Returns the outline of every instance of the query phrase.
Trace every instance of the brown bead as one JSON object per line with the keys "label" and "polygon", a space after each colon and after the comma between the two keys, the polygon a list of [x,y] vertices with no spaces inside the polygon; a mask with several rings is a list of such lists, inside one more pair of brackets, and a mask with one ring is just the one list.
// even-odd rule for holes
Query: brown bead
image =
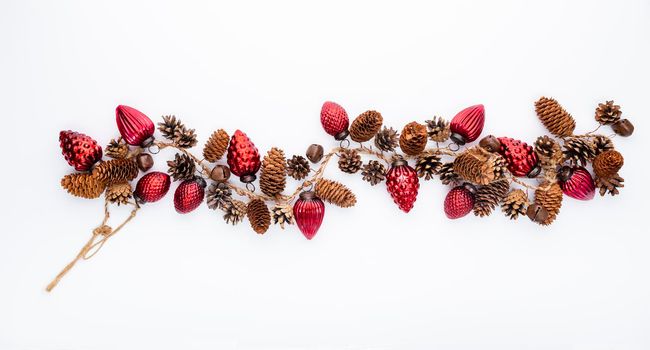
{"label": "brown bead", "polygon": [[306,152],[306,157],[313,163],[317,163],[323,158],[324,150],[322,146],[318,144],[313,144],[308,147],[308,148]]}
{"label": "brown bead", "polygon": [[526,215],[533,221],[539,223],[545,223],[548,218],[548,214],[547,210],[540,205],[536,204],[533,204],[528,207]]}
{"label": "brown bead", "polygon": [[154,166],[154,161],[151,155],[147,153],[140,153],[136,158],[137,165],[139,169],[143,172],[145,172],[152,168],[153,164]]}
{"label": "brown bead", "polygon": [[612,124],[612,128],[615,133],[621,136],[626,137],[627,137],[633,134],[634,128],[633,124],[627,119],[622,119]]}
{"label": "brown bead", "polygon": [[492,135],[489,135],[480,140],[479,145],[481,147],[489,152],[495,152],[499,151],[501,147],[501,143],[500,142],[496,137]]}
{"label": "brown bead", "polygon": [[224,165],[216,165],[212,170],[210,174],[210,178],[215,181],[218,182],[226,182],[230,177],[231,172],[230,171],[228,167]]}

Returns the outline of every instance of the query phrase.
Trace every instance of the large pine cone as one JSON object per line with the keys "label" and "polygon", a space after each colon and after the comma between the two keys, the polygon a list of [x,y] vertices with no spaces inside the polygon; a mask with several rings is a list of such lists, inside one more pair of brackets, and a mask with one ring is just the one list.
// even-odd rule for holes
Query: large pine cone
{"label": "large pine cone", "polygon": [[619,105],[615,105],[613,101],[607,101],[604,103],[600,103],[596,109],[595,114],[595,118],[598,123],[605,125],[612,124],[616,122],[621,119],[622,112]]}
{"label": "large pine cone", "polygon": [[128,159],[115,159],[106,161],[99,164],[94,168],[92,174],[99,180],[105,183],[111,183],[123,181],[131,181],[138,175],[139,171],[136,161],[132,158]]}
{"label": "large pine cone", "polygon": [[356,202],[356,197],[352,191],[344,185],[335,181],[324,179],[320,179],[316,184],[314,189],[316,196],[325,201],[343,208],[354,206]]}
{"label": "large pine cone", "polygon": [[502,205],[502,210],[511,220],[516,219],[521,215],[525,215],[528,203],[528,196],[522,189],[516,189],[509,192],[503,200]]}
{"label": "large pine cone", "polygon": [[544,225],[549,225],[555,220],[561,208],[563,196],[562,189],[558,183],[550,183],[544,182],[535,190],[535,204],[544,209],[546,213],[546,217],[538,221],[539,224]]}
{"label": "large pine cone", "polygon": [[618,151],[614,150],[610,150],[600,154],[596,156],[593,162],[593,168],[596,175],[600,178],[608,178],[618,173],[624,163],[624,159],[622,155]]}
{"label": "large pine cone", "polygon": [[262,162],[260,180],[260,188],[262,192],[270,196],[274,196],[284,191],[286,183],[286,161],[282,150],[274,147],[267,153]]}
{"label": "large pine cone", "polygon": [[349,129],[350,136],[353,141],[360,142],[364,142],[368,141],[374,137],[379,131],[381,127],[383,122],[383,118],[379,112],[373,110],[369,110],[359,115],[352,123]]}
{"label": "large pine cone", "polygon": [[381,131],[378,132],[374,139],[375,145],[379,150],[386,152],[393,152],[398,145],[398,132],[391,127],[383,127]]}
{"label": "large pine cone", "polygon": [[571,115],[555,100],[551,98],[541,97],[535,104],[536,113],[543,124],[551,133],[559,137],[564,137],[572,135],[575,128],[575,121]]}
{"label": "large pine cone", "polygon": [[102,181],[96,177],[88,173],[77,173],[64,176],[61,181],[61,186],[74,196],[91,199],[98,198],[102,193],[106,187],[106,182]]}
{"label": "large pine cone", "polygon": [[492,182],[504,178],[507,167],[505,159],[497,153],[491,153],[480,147],[474,147],[465,151],[454,160],[453,165],[453,171],[462,178],[473,183],[481,185],[486,185]]}
{"label": "large pine cone", "polygon": [[419,154],[425,149],[427,141],[427,127],[414,121],[406,125],[402,131],[399,141],[400,147],[404,153],[414,156]]}
{"label": "large pine cone", "polygon": [[253,199],[248,203],[247,208],[247,215],[252,228],[256,233],[260,234],[264,234],[268,229],[270,225],[271,221],[271,216],[268,208],[264,201],[260,199]]}
{"label": "large pine cone", "polygon": [[343,149],[339,154],[339,159],[338,163],[339,169],[343,172],[352,174],[357,172],[361,169],[362,163],[361,156],[355,150],[347,149]]}
{"label": "large pine cone", "polygon": [[212,134],[206,143],[203,150],[203,155],[206,160],[210,162],[215,162],[222,158],[226,151],[229,143],[230,138],[224,129],[220,129],[212,133]]}
{"label": "large pine cone", "polygon": [[502,179],[481,187],[476,192],[475,197],[475,201],[473,209],[475,215],[482,217],[490,215],[493,209],[498,205],[508,192],[510,186],[508,181],[506,179]]}

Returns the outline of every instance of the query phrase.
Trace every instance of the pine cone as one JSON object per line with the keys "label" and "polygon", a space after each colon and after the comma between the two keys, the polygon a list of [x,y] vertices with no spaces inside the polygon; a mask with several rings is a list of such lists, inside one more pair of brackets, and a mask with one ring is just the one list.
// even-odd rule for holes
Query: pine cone
{"label": "pine cone", "polygon": [[508,192],[510,185],[506,179],[502,179],[481,187],[476,191],[475,198],[475,203],[473,209],[475,215],[482,217],[490,215],[493,209],[498,205]]}
{"label": "pine cone", "polygon": [[354,120],[350,126],[349,130],[350,136],[353,141],[360,142],[364,142],[368,141],[374,137],[380,129],[383,123],[383,119],[380,113],[374,110],[370,110],[361,114]]}
{"label": "pine cone", "polygon": [[439,177],[441,181],[444,185],[454,184],[460,181],[460,178],[458,174],[454,172],[454,162],[449,162],[447,163],[443,163],[440,167],[438,171]]}
{"label": "pine cone", "polygon": [[231,203],[232,199],[232,191],[226,183],[221,182],[219,183],[212,183],[208,189],[206,198],[207,204],[210,209],[225,209]]}
{"label": "pine cone", "polygon": [[176,153],[173,161],[167,161],[168,169],[168,173],[176,180],[185,180],[193,178],[195,174],[196,169],[196,165],[191,157],[184,153]]}
{"label": "pine cone", "polygon": [[203,150],[203,155],[206,160],[210,162],[215,162],[221,159],[225,153],[227,149],[229,142],[230,138],[224,129],[220,129],[212,133],[212,134],[206,143]]}
{"label": "pine cone", "polygon": [[98,198],[102,193],[106,187],[106,183],[88,173],[76,173],[64,176],[61,181],[61,186],[74,196],[91,199]]}
{"label": "pine cone", "polygon": [[551,98],[542,97],[535,103],[535,107],[538,117],[545,127],[555,136],[562,137],[571,136],[575,128],[575,121],[571,115],[565,110],[562,107],[557,101]]}
{"label": "pine cone", "polygon": [[595,182],[596,187],[599,189],[599,195],[604,196],[607,192],[613,196],[620,194],[618,188],[624,188],[624,179],[617,174],[614,175],[609,177],[604,178],[596,177]]}
{"label": "pine cone", "polygon": [[449,139],[451,134],[450,125],[446,120],[440,117],[435,116],[432,120],[428,120],[425,122],[427,126],[429,139],[435,142],[443,142]]}
{"label": "pine cone", "polygon": [[197,140],[194,129],[188,129],[184,127],[176,128],[174,136],[174,141],[177,146],[181,148],[190,148],[196,145],[198,141]]}
{"label": "pine cone", "polygon": [[619,120],[622,114],[622,112],[619,105],[615,105],[613,101],[606,101],[606,103],[600,103],[596,109],[595,114],[595,118],[597,122],[603,125],[613,124]]}
{"label": "pine cone", "polygon": [[339,154],[339,159],[338,163],[339,169],[343,172],[352,174],[357,172],[361,169],[362,163],[361,156],[355,150],[347,149],[343,149]]}
{"label": "pine cone", "polygon": [[248,203],[247,208],[247,215],[252,228],[255,232],[259,234],[263,234],[267,231],[269,227],[271,222],[271,218],[268,207],[263,200],[259,199],[253,199]]}
{"label": "pine cone", "polygon": [[610,150],[600,154],[596,156],[593,162],[593,168],[595,173],[597,177],[602,178],[608,178],[614,175],[616,175],[623,165],[624,163],[624,158],[618,151],[614,150]]}
{"label": "pine cone", "polygon": [[486,185],[494,181],[504,178],[507,167],[507,163],[503,157],[496,153],[491,153],[480,147],[473,147],[460,154],[453,162],[454,173],[458,174],[460,177],[470,182],[481,185]]}
{"label": "pine cone", "polygon": [[169,116],[163,116],[163,122],[158,123],[158,129],[165,138],[172,141],[175,139],[176,131],[181,128],[185,128],[184,127],[183,123],[173,115]]}
{"label": "pine cone", "polygon": [[439,170],[442,165],[441,158],[439,154],[431,152],[427,152],[418,156],[417,162],[415,168],[417,173],[420,178],[424,177],[424,180],[429,180],[433,178],[435,174],[437,174]]}
{"label": "pine cone", "polygon": [[247,211],[247,207],[245,203],[241,201],[234,199],[227,203],[226,203],[223,209],[225,213],[223,217],[226,223],[230,223],[234,225],[242,221],[246,215]]}
{"label": "pine cone", "polygon": [[596,156],[606,151],[612,150],[614,149],[614,145],[611,139],[603,135],[596,135],[592,140],[594,148],[594,152]]}
{"label": "pine cone", "polygon": [[92,172],[92,175],[104,183],[111,183],[123,181],[131,181],[138,175],[139,171],[136,161],[132,159],[115,159],[102,162],[95,167]]}
{"label": "pine cone", "polygon": [[416,122],[412,122],[407,124],[402,131],[399,141],[400,147],[405,154],[414,156],[419,154],[425,149],[427,141],[427,128],[423,125]]}
{"label": "pine cone", "polygon": [[310,166],[307,160],[303,156],[295,155],[292,158],[287,160],[287,174],[293,178],[297,180],[301,180],[305,178],[308,174],[310,170]]}
{"label": "pine cone", "polygon": [[595,150],[594,145],[589,139],[583,138],[578,138],[572,137],[566,139],[564,143],[564,149],[563,153],[565,161],[568,161],[574,165],[579,165],[585,166],[587,162],[595,157]]}
{"label": "pine cone", "polygon": [[555,220],[561,208],[563,195],[560,185],[557,183],[550,183],[544,182],[535,190],[535,204],[542,207],[547,212],[547,217],[539,223],[542,225],[549,225]]}
{"label": "pine cone", "polygon": [[259,182],[261,191],[265,194],[272,196],[278,195],[285,189],[286,181],[286,161],[282,150],[274,147],[267,153],[262,162],[261,169],[260,182]]}
{"label": "pine cone", "polygon": [[106,147],[104,152],[106,156],[116,159],[123,159],[127,157],[129,152],[129,148],[127,144],[120,138],[118,140],[112,139]]}
{"label": "pine cone", "polygon": [[325,201],[343,208],[354,206],[356,202],[356,197],[352,191],[344,185],[335,181],[324,179],[320,179],[315,186],[315,190],[316,196]]}
{"label": "pine cone", "polygon": [[535,151],[539,158],[541,167],[545,178],[551,182],[555,182],[557,173],[556,170],[557,166],[563,162],[563,158],[564,156],[560,144],[548,136],[544,135],[537,138],[535,145]]}
{"label": "pine cone", "polygon": [[380,150],[386,152],[393,152],[398,145],[398,132],[391,127],[383,127],[381,131],[379,131],[375,137],[375,146]]}
{"label": "pine cone", "polygon": [[512,220],[517,219],[519,215],[526,215],[526,211],[528,204],[528,196],[522,189],[516,189],[509,192],[503,200],[502,205],[502,211]]}
{"label": "pine cone", "polygon": [[123,204],[127,204],[129,200],[133,197],[133,191],[131,185],[126,181],[121,181],[112,184],[108,186],[106,190],[105,195],[107,201],[118,205]]}
{"label": "pine cone", "polygon": [[379,162],[375,160],[370,160],[367,164],[363,166],[362,175],[364,181],[367,181],[373,186],[385,180],[386,170],[384,166]]}
{"label": "pine cone", "polygon": [[285,224],[292,225],[294,224],[294,220],[293,209],[290,205],[277,205],[271,210],[272,214],[273,224],[279,224],[283,230]]}

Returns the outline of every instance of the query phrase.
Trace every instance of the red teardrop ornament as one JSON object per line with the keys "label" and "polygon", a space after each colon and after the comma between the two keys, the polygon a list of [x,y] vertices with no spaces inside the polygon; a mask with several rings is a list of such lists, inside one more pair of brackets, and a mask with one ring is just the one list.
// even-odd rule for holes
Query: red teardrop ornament
{"label": "red teardrop ornament", "polygon": [[540,172],[542,168],[538,165],[539,160],[534,148],[521,141],[506,137],[497,138],[501,144],[499,152],[506,160],[508,169],[514,176],[520,177],[527,176],[532,178],[537,176]]}
{"label": "red teardrop ornament", "polygon": [[311,191],[301,192],[299,199],[295,203],[293,207],[293,211],[297,226],[306,238],[310,240],[315,236],[323,221],[325,208],[324,203]]}
{"label": "red teardrop ornament", "polygon": [[387,173],[386,178],[386,183],[388,191],[391,195],[394,201],[399,207],[403,211],[407,213],[413,208],[418,193],[419,185],[419,180],[416,172],[413,168],[409,166],[405,160],[400,159],[393,162],[391,168]]}
{"label": "red teardrop ornament", "polygon": [[206,183],[201,177],[183,181],[177,188],[174,194],[174,206],[177,212],[183,214],[188,213],[199,207],[203,200],[205,192]]}
{"label": "red teardrop ornament", "polygon": [[78,171],[89,171],[93,164],[100,160],[103,154],[102,149],[94,139],[84,134],[68,130],[66,131],[61,131],[59,138],[62,153],[69,165],[73,166]]}
{"label": "red teardrop ornament", "polygon": [[472,186],[467,185],[461,185],[451,189],[446,196],[444,203],[444,209],[446,216],[450,219],[455,219],[463,217],[472,211],[475,199]]}
{"label": "red teardrop ornament", "polygon": [[144,175],[137,183],[134,194],[137,200],[141,203],[146,203],[155,202],[163,198],[167,193],[170,187],[171,180],[168,174],[161,172],[151,172]]}
{"label": "red teardrop ornament", "polygon": [[153,136],[155,129],[154,123],[146,115],[134,108],[120,104],[116,109],[116,120],[119,131],[123,139],[130,145],[146,147],[150,146],[153,142]]}
{"label": "red teardrop ornament", "polygon": [[558,175],[563,193],[570,197],[580,200],[584,200],[584,201],[593,199],[595,195],[595,185],[592,177],[588,170],[580,166],[574,167],[564,166],[559,170]]}
{"label": "red teardrop ornament", "polygon": [[343,140],[348,136],[349,132],[348,133],[349,119],[347,113],[343,107],[334,102],[326,101],[322,107],[320,117],[323,128],[329,134],[335,137],[336,140]]}
{"label": "red teardrop ornament", "polygon": [[256,174],[260,167],[260,156],[258,150],[251,140],[247,136],[246,134],[239,130],[236,130],[230,141],[227,154],[227,163],[230,168],[231,173],[240,176],[240,180],[245,183],[253,182],[256,178]]}
{"label": "red teardrop ornament", "polygon": [[450,122],[450,129],[452,133],[450,137],[456,144],[461,145],[474,141],[479,137],[483,129],[485,119],[484,106],[481,104],[468,107],[459,112]]}

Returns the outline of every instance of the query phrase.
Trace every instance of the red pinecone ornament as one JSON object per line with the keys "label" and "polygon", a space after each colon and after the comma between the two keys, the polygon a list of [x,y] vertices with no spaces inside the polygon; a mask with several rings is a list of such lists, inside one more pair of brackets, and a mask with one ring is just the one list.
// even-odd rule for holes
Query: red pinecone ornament
{"label": "red pinecone ornament", "polygon": [[231,173],[240,176],[240,180],[245,183],[253,182],[256,178],[256,174],[260,167],[260,156],[258,150],[246,134],[239,130],[236,130],[231,139],[227,153],[227,163],[230,169]]}
{"label": "red pinecone ornament", "polygon": [[407,213],[413,208],[418,193],[419,185],[419,180],[416,172],[404,159],[398,159],[393,162],[391,168],[386,175],[386,183],[388,191],[391,195],[394,201],[399,207],[403,211]]}
{"label": "red pinecone ornament", "polygon": [[506,160],[508,169],[514,176],[520,177],[527,176],[531,178],[535,177],[540,173],[541,169],[538,163],[538,157],[533,147],[532,147],[521,141],[506,137],[501,137],[497,139],[500,141],[501,145],[499,152]]}
{"label": "red pinecone ornament", "polygon": [[584,200],[584,201],[593,199],[595,195],[595,185],[592,177],[588,170],[580,166],[573,167],[565,166],[559,170],[558,175],[563,193],[570,197],[580,200]]}
{"label": "red pinecone ornament", "polygon": [[444,203],[444,209],[446,216],[450,219],[455,219],[463,217],[472,211],[475,200],[474,194],[475,190],[471,185],[465,184],[452,188],[446,196]]}
{"label": "red pinecone ornament", "polygon": [[450,137],[456,144],[461,145],[474,141],[480,136],[484,126],[485,117],[484,106],[481,104],[468,107],[459,112],[450,122],[450,127],[451,133]]}
{"label": "red pinecone ornament", "polygon": [[103,154],[102,149],[94,139],[84,134],[68,130],[66,131],[61,131],[59,138],[62,153],[69,165],[73,166],[78,171],[89,171],[93,164],[100,160]]}
{"label": "red pinecone ornament", "polygon": [[153,136],[155,129],[154,123],[146,115],[134,108],[123,105],[119,105],[116,109],[116,120],[119,131],[122,137],[128,144],[136,146],[148,147],[152,144],[154,139]]}
{"label": "red pinecone ornament", "polygon": [[170,177],[168,174],[161,172],[150,172],[143,176],[137,183],[134,195],[139,203],[146,203],[155,202],[163,198],[167,193],[170,187],[171,182]]}
{"label": "red pinecone ornament", "polygon": [[293,207],[293,211],[297,226],[306,238],[310,240],[314,237],[321,225],[324,217],[325,207],[323,202],[311,191],[305,191],[300,194],[299,198],[295,203]]}
{"label": "red pinecone ornament", "polygon": [[322,107],[320,117],[323,128],[329,134],[335,137],[336,140],[343,140],[348,136],[349,132],[348,133],[349,119],[347,113],[343,107],[334,102],[326,101]]}
{"label": "red pinecone ornament", "polygon": [[174,194],[174,205],[177,212],[183,214],[188,213],[199,207],[203,200],[205,192],[206,182],[200,176],[193,179],[183,181],[177,188]]}

